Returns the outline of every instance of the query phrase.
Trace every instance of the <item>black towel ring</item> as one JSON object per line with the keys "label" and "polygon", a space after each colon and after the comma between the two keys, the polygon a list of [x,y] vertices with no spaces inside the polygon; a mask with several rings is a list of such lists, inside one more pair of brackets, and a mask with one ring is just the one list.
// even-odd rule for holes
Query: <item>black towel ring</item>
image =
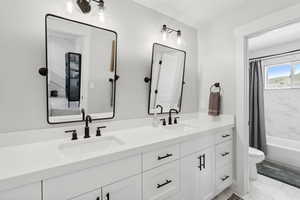
{"label": "black towel ring", "polygon": [[213,88],[218,88],[219,90],[219,92],[221,92],[221,88],[220,83],[215,83],[210,87],[210,91],[211,93]]}

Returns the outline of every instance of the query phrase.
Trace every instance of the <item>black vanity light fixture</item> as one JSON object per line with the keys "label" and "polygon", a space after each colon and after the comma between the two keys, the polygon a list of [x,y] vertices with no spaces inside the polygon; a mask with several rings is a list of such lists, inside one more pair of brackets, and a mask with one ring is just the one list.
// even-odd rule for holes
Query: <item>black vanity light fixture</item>
{"label": "black vanity light fixture", "polygon": [[177,35],[177,42],[179,46],[181,43],[181,38],[182,34],[181,30],[176,30],[172,28],[171,28],[164,24],[161,31],[162,33],[163,41],[166,41],[168,34],[176,33]]}
{"label": "black vanity light fixture", "polygon": [[[84,14],[90,13],[91,9],[91,3],[93,2],[97,4],[99,10],[98,12],[99,16],[99,20],[102,22],[104,22],[105,18],[104,12],[105,8],[105,5],[104,0],[76,0],[76,3],[77,5]],[[66,4],[66,8],[69,13],[72,13],[74,8],[73,0],[68,0]]]}

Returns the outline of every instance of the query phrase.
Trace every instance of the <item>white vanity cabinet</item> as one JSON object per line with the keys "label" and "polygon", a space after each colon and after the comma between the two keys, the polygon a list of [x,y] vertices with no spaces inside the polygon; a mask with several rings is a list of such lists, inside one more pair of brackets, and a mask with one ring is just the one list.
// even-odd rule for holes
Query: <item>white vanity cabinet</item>
{"label": "white vanity cabinet", "polygon": [[151,151],[143,153],[142,157],[143,163],[143,200],[172,200],[179,195],[180,189],[180,165],[179,161],[180,155],[180,147],[179,143],[174,145],[166,146],[161,148],[155,149]]}
{"label": "white vanity cabinet", "polygon": [[72,165],[69,171],[63,171],[55,175],[43,179],[36,183],[5,191],[0,192],[0,200],[17,200],[21,199],[36,200],[143,200],[211,200],[226,188],[231,186],[233,181],[233,129],[226,129],[223,131],[211,131],[202,134],[197,132],[189,135],[181,140],[163,141],[159,143],[150,144],[147,148],[138,150],[128,157],[128,154],[120,155],[115,159],[85,168],[78,168]]}
{"label": "white vanity cabinet", "polygon": [[138,175],[112,184],[110,185],[105,186],[100,189],[95,190],[76,197],[71,199],[72,200],[122,200],[126,199],[135,200],[140,200],[142,199],[141,188],[141,177],[142,176]]}
{"label": "white vanity cabinet", "polygon": [[180,189],[180,170],[179,161],[174,161],[159,167],[143,173],[143,200],[166,200],[173,199],[179,195]]}
{"label": "white vanity cabinet", "polygon": [[0,192],[0,200],[19,200],[23,199],[30,200],[40,200],[42,199],[42,195],[41,182],[39,182],[37,183],[28,185],[10,190],[6,191]]}
{"label": "white vanity cabinet", "polygon": [[232,135],[232,131],[226,131],[220,133],[216,135],[216,158],[215,156],[216,164],[216,171],[215,169],[216,174],[215,181],[216,189],[216,194],[218,194],[231,185],[233,181],[233,146]]}
{"label": "white vanity cabinet", "polygon": [[102,200],[101,197],[101,190],[100,189],[90,192],[87,193],[71,199],[72,200]]}
{"label": "white vanity cabinet", "polygon": [[212,145],[211,147],[183,158],[181,160],[181,190],[182,200],[208,200],[213,198],[215,189],[214,188],[215,184],[214,183],[215,168],[214,153],[214,148]]}
{"label": "white vanity cabinet", "polygon": [[[89,192],[90,191],[94,191],[104,186],[124,180],[130,180],[126,178],[128,178],[141,174],[141,161],[140,156],[134,156],[130,157],[116,161],[111,162],[103,165],[97,166],[76,172],[44,180],[43,183],[43,200],[66,200],[81,196]],[[84,200],[86,199],[83,197]]]}
{"label": "white vanity cabinet", "polygon": [[142,199],[141,176],[142,175],[138,175],[113,184],[106,186],[102,187],[102,200],[140,200]]}
{"label": "white vanity cabinet", "polygon": [[219,132],[206,136],[199,137],[181,144],[181,152],[182,156],[181,161],[181,190],[182,200],[208,200],[212,199],[226,188],[231,186],[233,173],[232,172],[233,145],[232,141],[233,133],[233,129],[229,129],[223,132]]}

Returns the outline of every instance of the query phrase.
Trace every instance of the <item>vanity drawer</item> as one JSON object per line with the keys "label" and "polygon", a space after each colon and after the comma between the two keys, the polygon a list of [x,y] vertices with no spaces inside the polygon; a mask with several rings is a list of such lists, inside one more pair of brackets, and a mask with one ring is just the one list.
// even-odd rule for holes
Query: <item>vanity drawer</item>
{"label": "vanity drawer", "polygon": [[104,185],[107,185],[125,178],[141,173],[141,160],[139,156],[131,157],[106,164],[99,166],[85,169],[76,173],[68,174],[61,176],[44,180],[43,183],[43,200],[66,200],[97,189]]}
{"label": "vanity drawer", "polygon": [[216,144],[219,144],[227,141],[232,140],[233,132],[233,131],[234,130],[230,129],[222,132],[217,133],[216,136]]}
{"label": "vanity drawer", "polygon": [[181,155],[182,157],[202,150],[213,145],[214,145],[214,134],[211,135],[202,136],[198,136],[200,137],[194,139],[187,142],[182,143],[181,146]]}
{"label": "vanity drawer", "polygon": [[170,163],[149,171],[143,174],[143,200],[159,200],[166,199],[175,195],[178,195],[179,191],[179,177],[180,173],[179,168],[179,161],[175,161]]}
{"label": "vanity drawer", "polygon": [[216,191],[217,193],[221,192],[225,189],[232,185],[232,175],[233,177],[232,169],[232,165],[229,165],[225,166],[223,168],[217,169],[216,174]]}
{"label": "vanity drawer", "polygon": [[167,162],[173,161],[179,158],[179,145],[173,145],[161,149],[149,152],[143,154],[143,170],[145,171],[161,165],[164,164],[169,163]]}
{"label": "vanity drawer", "polygon": [[233,144],[231,140],[230,141],[220,144],[216,146],[216,164],[217,168],[221,167],[227,164],[232,164],[232,160],[233,146],[232,146]]}

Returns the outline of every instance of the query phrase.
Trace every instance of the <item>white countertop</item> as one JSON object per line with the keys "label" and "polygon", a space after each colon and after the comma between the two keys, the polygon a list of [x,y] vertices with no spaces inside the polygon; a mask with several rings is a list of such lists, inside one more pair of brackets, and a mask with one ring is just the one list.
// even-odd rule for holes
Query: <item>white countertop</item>
{"label": "white countertop", "polygon": [[[122,145],[107,149],[103,151],[98,151],[85,154],[71,155],[67,155],[61,152],[59,148],[61,144],[72,143],[69,138],[57,139],[32,143],[5,147],[0,148],[0,156],[1,160],[0,169],[0,191],[9,189],[15,187],[72,172],[98,165],[130,156],[140,154],[158,146],[172,144],[181,142],[203,134],[209,134],[213,132],[229,129],[234,127],[234,120],[232,116],[231,117],[215,118],[197,118],[186,120],[180,123],[187,125],[188,129],[184,130],[180,129],[176,130],[161,127],[157,128],[148,125],[139,127],[114,131],[104,133],[99,139],[112,136],[122,141]],[[99,138],[91,138],[91,140],[96,140]]]}

